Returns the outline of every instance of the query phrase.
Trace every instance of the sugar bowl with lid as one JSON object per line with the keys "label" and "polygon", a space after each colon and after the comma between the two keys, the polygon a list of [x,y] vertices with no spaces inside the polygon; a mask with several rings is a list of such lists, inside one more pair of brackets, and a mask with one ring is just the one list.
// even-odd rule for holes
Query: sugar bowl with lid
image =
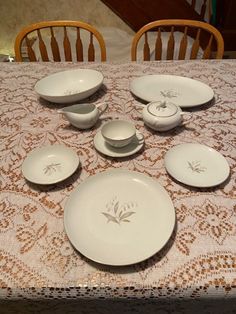
{"label": "sugar bowl with lid", "polygon": [[149,127],[157,131],[166,131],[171,129],[181,124],[183,112],[182,112],[181,108],[173,103],[166,101],[155,101],[143,106],[142,116],[143,116],[144,123]]}

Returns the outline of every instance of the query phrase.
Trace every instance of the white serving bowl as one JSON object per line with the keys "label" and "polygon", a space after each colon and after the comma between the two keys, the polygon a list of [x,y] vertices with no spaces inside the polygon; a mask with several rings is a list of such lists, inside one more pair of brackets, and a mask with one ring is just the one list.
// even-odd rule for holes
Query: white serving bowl
{"label": "white serving bowl", "polygon": [[51,102],[60,103],[72,103],[86,98],[92,95],[99,89],[103,82],[103,74],[98,71],[90,69],[78,69],[74,70],[69,70],[56,73],[48,76],[38,81],[35,86],[35,90],[39,96]]}

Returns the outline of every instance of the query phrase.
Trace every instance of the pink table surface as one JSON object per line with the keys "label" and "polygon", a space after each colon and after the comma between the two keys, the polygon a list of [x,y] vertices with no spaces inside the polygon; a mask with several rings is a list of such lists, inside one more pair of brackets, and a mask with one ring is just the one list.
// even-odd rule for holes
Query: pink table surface
{"label": "pink table surface", "polygon": [[[71,298],[92,300],[102,298],[150,300],[181,299],[195,299],[213,298],[235,300],[236,282],[236,251],[235,152],[236,138],[235,134],[236,102],[236,60],[188,61],[114,64],[110,63],[85,63],[81,64],[63,63],[29,63],[15,64],[3,63],[0,67],[0,149],[1,153],[0,170],[0,296],[1,300],[14,299]],[[63,223],[63,212],[65,204],[73,189],[90,176],[108,169],[120,167],[141,172],[156,179],[168,192],[172,199],[176,212],[177,222],[175,230],[166,246],[162,250],[146,261],[131,266],[114,268],[97,264],[80,255],[71,245],[65,233]],[[215,94],[215,99],[209,104],[189,109],[193,114],[184,125],[162,134],[151,130],[145,127],[138,109],[139,100],[134,98],[129,89],[129,85],[132,79],[146,74],[174,74],[197,79],[211,86]],[[35,83],[46,75],[67,69],[88,68],[101,71],[104,76],[104,86],[88,100],[95,103],[108,102],[109,108],[97,125],[90,130],[82,131],[70,126],[68,122],[57,110],[61,105],[51,104],[39,99],[34,90]],[[164,167],[164,155],[172,147],[178,144],[190,142],[205,144],[215,149],[225,156],[231,168],[230,178],[218,187],[207,189],[192,188],[176,182],[168,175]],[[26,182],[21,171],[22,162],[32,149],[54,143],[67,145],[75,150],[81,159],[81,168],[69,179],[62,183],[44,188]],[[130,119],[144,136],[146,145],[141,152],[123,159],[107,158],[96,151],[93,145],[93,138],[100,127],[109,117]]]}

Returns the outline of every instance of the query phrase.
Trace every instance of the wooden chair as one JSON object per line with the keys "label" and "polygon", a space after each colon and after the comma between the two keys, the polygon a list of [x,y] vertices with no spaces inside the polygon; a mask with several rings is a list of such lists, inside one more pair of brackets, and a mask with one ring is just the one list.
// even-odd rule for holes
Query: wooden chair
{"label": "wooden chair", "polygon": [[131,61],[137,61],[137,50],[138,44],[142,36],[144,35],[143,55],[143,61],[150,61],[150,49],[148,41],[148,31],[155,31],[156,37],[154,51],[154,60],[162,60],[162,31],[166,32],[169,31],[168,36],[166,59],[169,60],[173,60],[175,47],[174,31],[180,31],[182,33],[180,42],[178,47],[178,59],[182,60],[186,58],[186,53],[188,45],[188,38],[191,37],[192,43],[189,59],[194,59],[199,58],[199,49],[202,48],[202,54],[200,58],[204,59],[208,59],[213,57],[212,51],[215,50],[215,54],[214,58],[219,59],[223,58],[224,48],[224,43],[223,38],[219,31],[216,28],[209,24],[204,22],[192,20],[184,20],[172,19],[168,20],[160,20],[152,22],[142,27],[135,35],[132,42],[131,53]]}
{"label": "wooden chair", "polygon": [[[89,37],[87,51],[88,61],[95,61],[95,50],[94,39],[96,40],[96,44],[100,49],[100,57],[101,61],[106,61],[106,49],[104,40],[101,34],[92,26],[86,23],[78,21],[44,21],[27,26],[18,33],[15,42],[15,59],[18,63],[23,61],[22,45],[25,45],[26,54],[29,61],[72,61],[73,50],[76,50],[76,61],[84,61],[84,53],[85,47],[83,47],[83,41],[81,35],[81,30],[86,33]],[[74,48],[71,44],[68,30],[71,29],[71,32],[76,29],[75,36]],[[57,31],[62,33],[62,42],[60,47],[57,36],[58,35]],[[35,52],[36,43],[40,57]],[[61,50],[61,45],[63,52],[64,56],[62,56]]]}

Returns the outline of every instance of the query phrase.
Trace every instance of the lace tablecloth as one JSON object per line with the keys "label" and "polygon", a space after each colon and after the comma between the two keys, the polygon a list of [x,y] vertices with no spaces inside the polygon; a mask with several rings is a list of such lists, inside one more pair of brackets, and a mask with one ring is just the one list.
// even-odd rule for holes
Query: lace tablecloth
{"label": "lace tablecloth", "polygon": [[[202,311],[208,313],[235,313],[236,299],[236,238],[235,163],[236,69],[236,61],[232,60],[184,61],[114,64],[88,63],[79,64],[65,63],[46,63],[2,64],[0,68],[0,123],[1,127],[0,230],[0,303],[4,312],[11,313],[43,312],[44,313],[133,313],[190,313]],[[97,264],[80,255],[70,244],[64,230],[63,221],[63,212],[65,203],[74,188],[90,176],[108,169],[120,167],[141,172],[157,179],[167,190],[173,201],[176,212],[177,222],[175,230],[166,246],[151,258],[138,264],[124,267],[110,267]],[[172,74],[190,77],[201,81],[211,86],[215,94],[215,99],[209,104],[189,109],[193,113],[183,125],[165,133],[157,133],[145,127],[138,107],[139,101],[130,93],[129,84],[133,78],[149,74]],[[87,101],[96,103],[105,102],[109,103],[109,108],[97,125],[90,130],[82,131],[70,126],[68,121],[56,110],[62,106],[39,100],[34,90],[35,83],[44,76],[62,70],[77,68],[89,68],[101,71],[104,76],[104,84],[100,90]],[[192,188],[175,182],[166,172],[163,159],[166,152],[175,145],[189,142],[205,144],[215,149],[225,156],[231,168],[230,178],[218,187],[206,189]],[[81,161],[81,169],[63,183],[48,187],[41,187],[26,182],[21,171],[22,162],[32,149],[54,143],[68,145],[77,152]],[[140,152],[127,158],[119,159],[107,158],[96,151],[93,145],[93,139],[100,126],[111,117],[130,119],[144,135],[146,147]]]}

